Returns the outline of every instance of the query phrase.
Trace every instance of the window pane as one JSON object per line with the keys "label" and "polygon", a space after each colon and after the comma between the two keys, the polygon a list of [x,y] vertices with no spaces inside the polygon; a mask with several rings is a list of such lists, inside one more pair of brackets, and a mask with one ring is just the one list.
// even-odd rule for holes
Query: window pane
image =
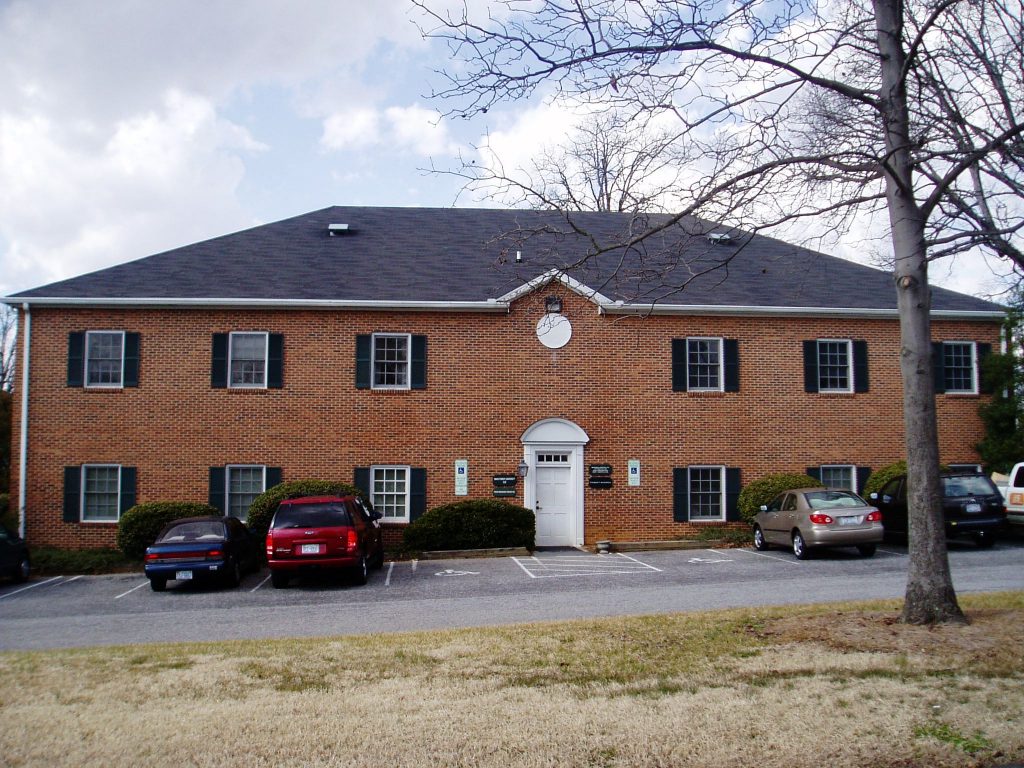
{"label": "window pane", "polygon": [[247,467],[228,467],[228,515],[237,517],[244,522],[247,518],[248,511],[254,499],[264,491],[264,468],[260,466],[251,466]]}
{"label": "window pane", "polygon": [[718,467],[709,468],[689,468],[690,518],[722,518],[722,491],[723,487],[722,476],[722,469]]}
{"label": "window pane", "polygon": [[852,466],[822,466],[820,469],[820,477],[821,485],[827,488],[838,489],[842,489],[854,491],[854,472]]}
{"label": "window pane", "polygon": [[231,375],[230,383],[234,386],[261,386],[265,385],[266,334],[231,334],[231,361],[230,365]]}
{"label": "window pane", "polygon": [[116,521],[119,516],[119,467],[85,467],[84,472],[83,512],[82,519],[89,521],[99,521],[103,520]]}
{"label": "window pane", "polygon": [[407,517],[408,468],[400,467],[373,467],[372,496],[374,508],[386,518],[403,519]]}
{"label": "window pane", "polygon": [[943,345],[944,384],[946,392],[974,392],[973,344],[969,342],[965,343],[956,342],[952,343],[946,341]]}
{"label": "window pane", "polygon": [[688,365],[687,364],[688,389],[720,389],[720,364],[721,360],[719,339],[689,339],[687,343]]}
{"label": "window pane", "polygon": [[119,386],[122,381],[122,358],[123,334],[119,332],[87,332],[87,343],[86,384],[94,386]]}
{"label": "window pane", "polygon": [[818,341],[818,357],[819,391],[836,390],[846,391],[850,390],[849,361],[849,343],[845,341]]}
{"label": "window pane", "polygon": [[374,339],[373,359],[374,363],[374,386],[383,387],[404,387],[408,385],[408,337],[403,335],[398,336],[376,335]]}

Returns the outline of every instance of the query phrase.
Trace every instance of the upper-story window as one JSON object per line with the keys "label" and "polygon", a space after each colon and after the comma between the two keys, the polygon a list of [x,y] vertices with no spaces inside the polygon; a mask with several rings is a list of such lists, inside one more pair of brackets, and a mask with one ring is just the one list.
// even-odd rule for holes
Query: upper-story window
{"label": "upper-story window", "polygon": [[943,383],[945,393],[977,394],[975,344],[971,342],[942,342],[942,351]]}
{"label": "upper-story window", "polygon": [[834,489],[841,489],[855,492],[858,490],[856,486],[856,467],[852,465],[822,465],[819,470],[821,484],[827,488]]}
{"label": "upper-story window", "polygon": [[847,339],[816,339],[803,342],[805,392],[836,393],[868,392],[868,363],[867,342]]}
{"label": "upper-story window", "polygon": [[426,388],[427,362],[427,336],[403,333],[382,333],[358,335],[356,339],[356,387],[381,390],[413,390]]}
{"label": "upper-story window", "polygon": [[737,340],[718,337],[691,337],[672,340],[672,391],[721,392],[739,392],[739,356]]}
{"label": "upper-story window", "polygon": [[229,387],[265,387],[267,378],[267,361],[268,333],[235,332],[230,334],[229,343]]}
{"label": "upper-story window", "polygon": [[138,386],[139,366],[140,334],[118,330],[91,330],[70,333],[68,338],[67,383],[68,387],[81,387],[103,389],[115,389]]}

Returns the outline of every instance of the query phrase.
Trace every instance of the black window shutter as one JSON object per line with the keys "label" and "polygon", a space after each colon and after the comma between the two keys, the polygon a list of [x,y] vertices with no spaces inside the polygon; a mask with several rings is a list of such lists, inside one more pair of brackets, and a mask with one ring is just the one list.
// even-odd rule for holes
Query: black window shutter
{"label": "black window shutter", "polygon": [[209,504],[219,510],[221,514],[225,514],[226,476],[226,467],[209,467],[209,491],[208,498]]}
{"label": "black window shutter", "polygon": [[724,391],[729,392],[739,392],[739,364],[738,341],[734,339],[723,339],[724,357]]}
{"label": "black window shutter", "polygon": [[940,394],[945,393],[944,360],[944,346],[942,342],[932,342],[932,356],[934,387],[935,393]]}
{"label": "black window shutter", "polygon": [[993,390],[992,383],[986,375],[984,370],[985,364],[985,360],[992,352],[992,345],[987,343],[976,343],[977,357],[977,364],[979,379],[979,391],[983,394],[992,394]]}
{"label": "black window shutter", "polygon": [[120,469],[120,513],[122,514],[129,509],[136,505],[136,482],[137,472],[135,467],[128,467],[122,466]]}
{"label": "black window shutter", "polygon": [[412,335],[411,364],[411,378],[410,380],[412,389],[425,389],[427,386],[427,337],[424,335]]}
{"label": "black window shutter", "polygon": [[282,481],[282,469],[278,467],[265,467],[265,486],[264,491],[268,490],[281,483]]}
{"label": "black window shutter", "polygon": [[123,387],[139,387],[140,342],[140,333],[129,332],[124,334],[124,360],[123,383]]}
{"label": "black window shutter", "polygon": [[730,468],[725,468],[725,480],[726,492],[725,496],[726,504],[726,521],[737,521],[741,519],[738,507],[738,499],[741,489],[741,472],[740,468]]}
{"label": "black window shutter", "polygon": [[688,468],[673,468],[673,520],[676,522],[687,522],[689,519],[689,513],[688,504],[689,500],[688,489]]}
{"label": "black window shutter", "polygon": [[410,471],[410,522],[414,521],[426,511],[426,469],[422,468],[411,468]]}
{"label": "black window shutter", "polygon": [[803,341],[804,386],[806,392],[813,393],[819,391],[818,363],[818,344],[816,340]]}
{"label": "black window shutter", "polygon": [[820,466],[815,466],[811,467],[807,467],[806,474],[814,479],[819,482],[821,481],[821,477]]}
{"label": "black window shutter", "polygon": [[673,339],[671,349],[672,361],[672,391],[687,391],[687,339]]}
{"label": "black window shutter", "polygon": [[366,467],[356,467],[354,471],[354,483],[355,487],[362,491],[367,499],[372,499],[370,483],[370,468]]}
{"label": "black window shutter", "polygon": [[361,334],[356,336],[356,367],[355,384],[357,388],[370,388],[371,384],[371,349],[372,337],[368,334]]}
{"label": "black window shutter", "polygon": [[64,467],[64,489],[63,522],[74,523],[80,522],[81,504],[81,467],[77,466]]}
{"label": "black window shutter", "polygon": [[859,466],[856,469],[856,473],[857,493],[863,494],[868,480],[872,472],[871,467]]}
{"label": "black window shutter", "polygon": [[268,339],[268,367],[267,388],[283,388],[283,351],[284,339],[283,334],[269,334]]}
{"label": "black window shutter", "polygon": [[68,336],[67,387],[83,387],[84,381],[85,332],[71,332]]}
{"label": "black window shutter", "polygon": [[863,340],[854,340],[852,345],[853,347],[854,369],[854,391],[858,393],[869,392],[869,372],[868,361],[867,342]]}
{"label": "black window shutter", "polygon": [[229,335],[225,333],[212,334],[212,354],[211,377],[211,387],[216,388],[226,388],[228,376],[228,347]]}

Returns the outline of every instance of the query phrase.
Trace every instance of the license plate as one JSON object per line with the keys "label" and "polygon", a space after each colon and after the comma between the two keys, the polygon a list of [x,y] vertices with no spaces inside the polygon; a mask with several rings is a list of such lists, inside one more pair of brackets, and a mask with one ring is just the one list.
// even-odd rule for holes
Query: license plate
{"label": "license plate", "polygon": [[302,544],[300,547],[300,554],[319,554],[320,550],[320,544]]}
{"label": "license plate", "polygon": [[189,580],[193,579],[193,572],[189,570],[184,570],[182,571],[176,571],[176,576],[174,577],[178,580]]}
{"label": "license plate", "polygon": [[863,516],[845,516],[843,517],[838,518],[840,526],[860,525],[863,521]]}
{"label": "license plate", "polygon": [[981,513],[981,504],[977,503],[967,503],[964,510],[968,513]]}

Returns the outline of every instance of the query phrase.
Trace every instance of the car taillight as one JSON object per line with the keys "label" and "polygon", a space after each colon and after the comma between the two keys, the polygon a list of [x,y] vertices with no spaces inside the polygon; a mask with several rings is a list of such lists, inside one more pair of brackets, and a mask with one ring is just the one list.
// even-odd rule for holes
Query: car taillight
{"label": "car taillight", "polygon": [[356,530],[351,528],[346,531],[346,535],[344,539],[345,548],[350,551],[354,551],[358,546],[358,540]]}
{"label": "car taillight", "polygon": [[266,554],[268,558],[272,556],[273,552],[273,538],[272,533],[268,532],[266,536],[265,542],[265,546]]}
{"label": "car taillight", "polygon": [[148,553],[148,551],[145,555],[145,562],[152,562],[157,560],[159,556],[155,553]]}
{"label": "car taillight", "polygon": [[218,559],[222,558],[224,554],[222,550],[215,549],[207,552],[207,559]]}
{"label": "car taillight", "polygon": [[810,515],[810,521],[815,524],[830,524],[834,522],[833,518],[825,513],[815,512]]}
{"label": "car taillight", "polygon": [[865,516],[865,522],[882,522],[882,515],[880,511],[876,510],[873,510]]}

